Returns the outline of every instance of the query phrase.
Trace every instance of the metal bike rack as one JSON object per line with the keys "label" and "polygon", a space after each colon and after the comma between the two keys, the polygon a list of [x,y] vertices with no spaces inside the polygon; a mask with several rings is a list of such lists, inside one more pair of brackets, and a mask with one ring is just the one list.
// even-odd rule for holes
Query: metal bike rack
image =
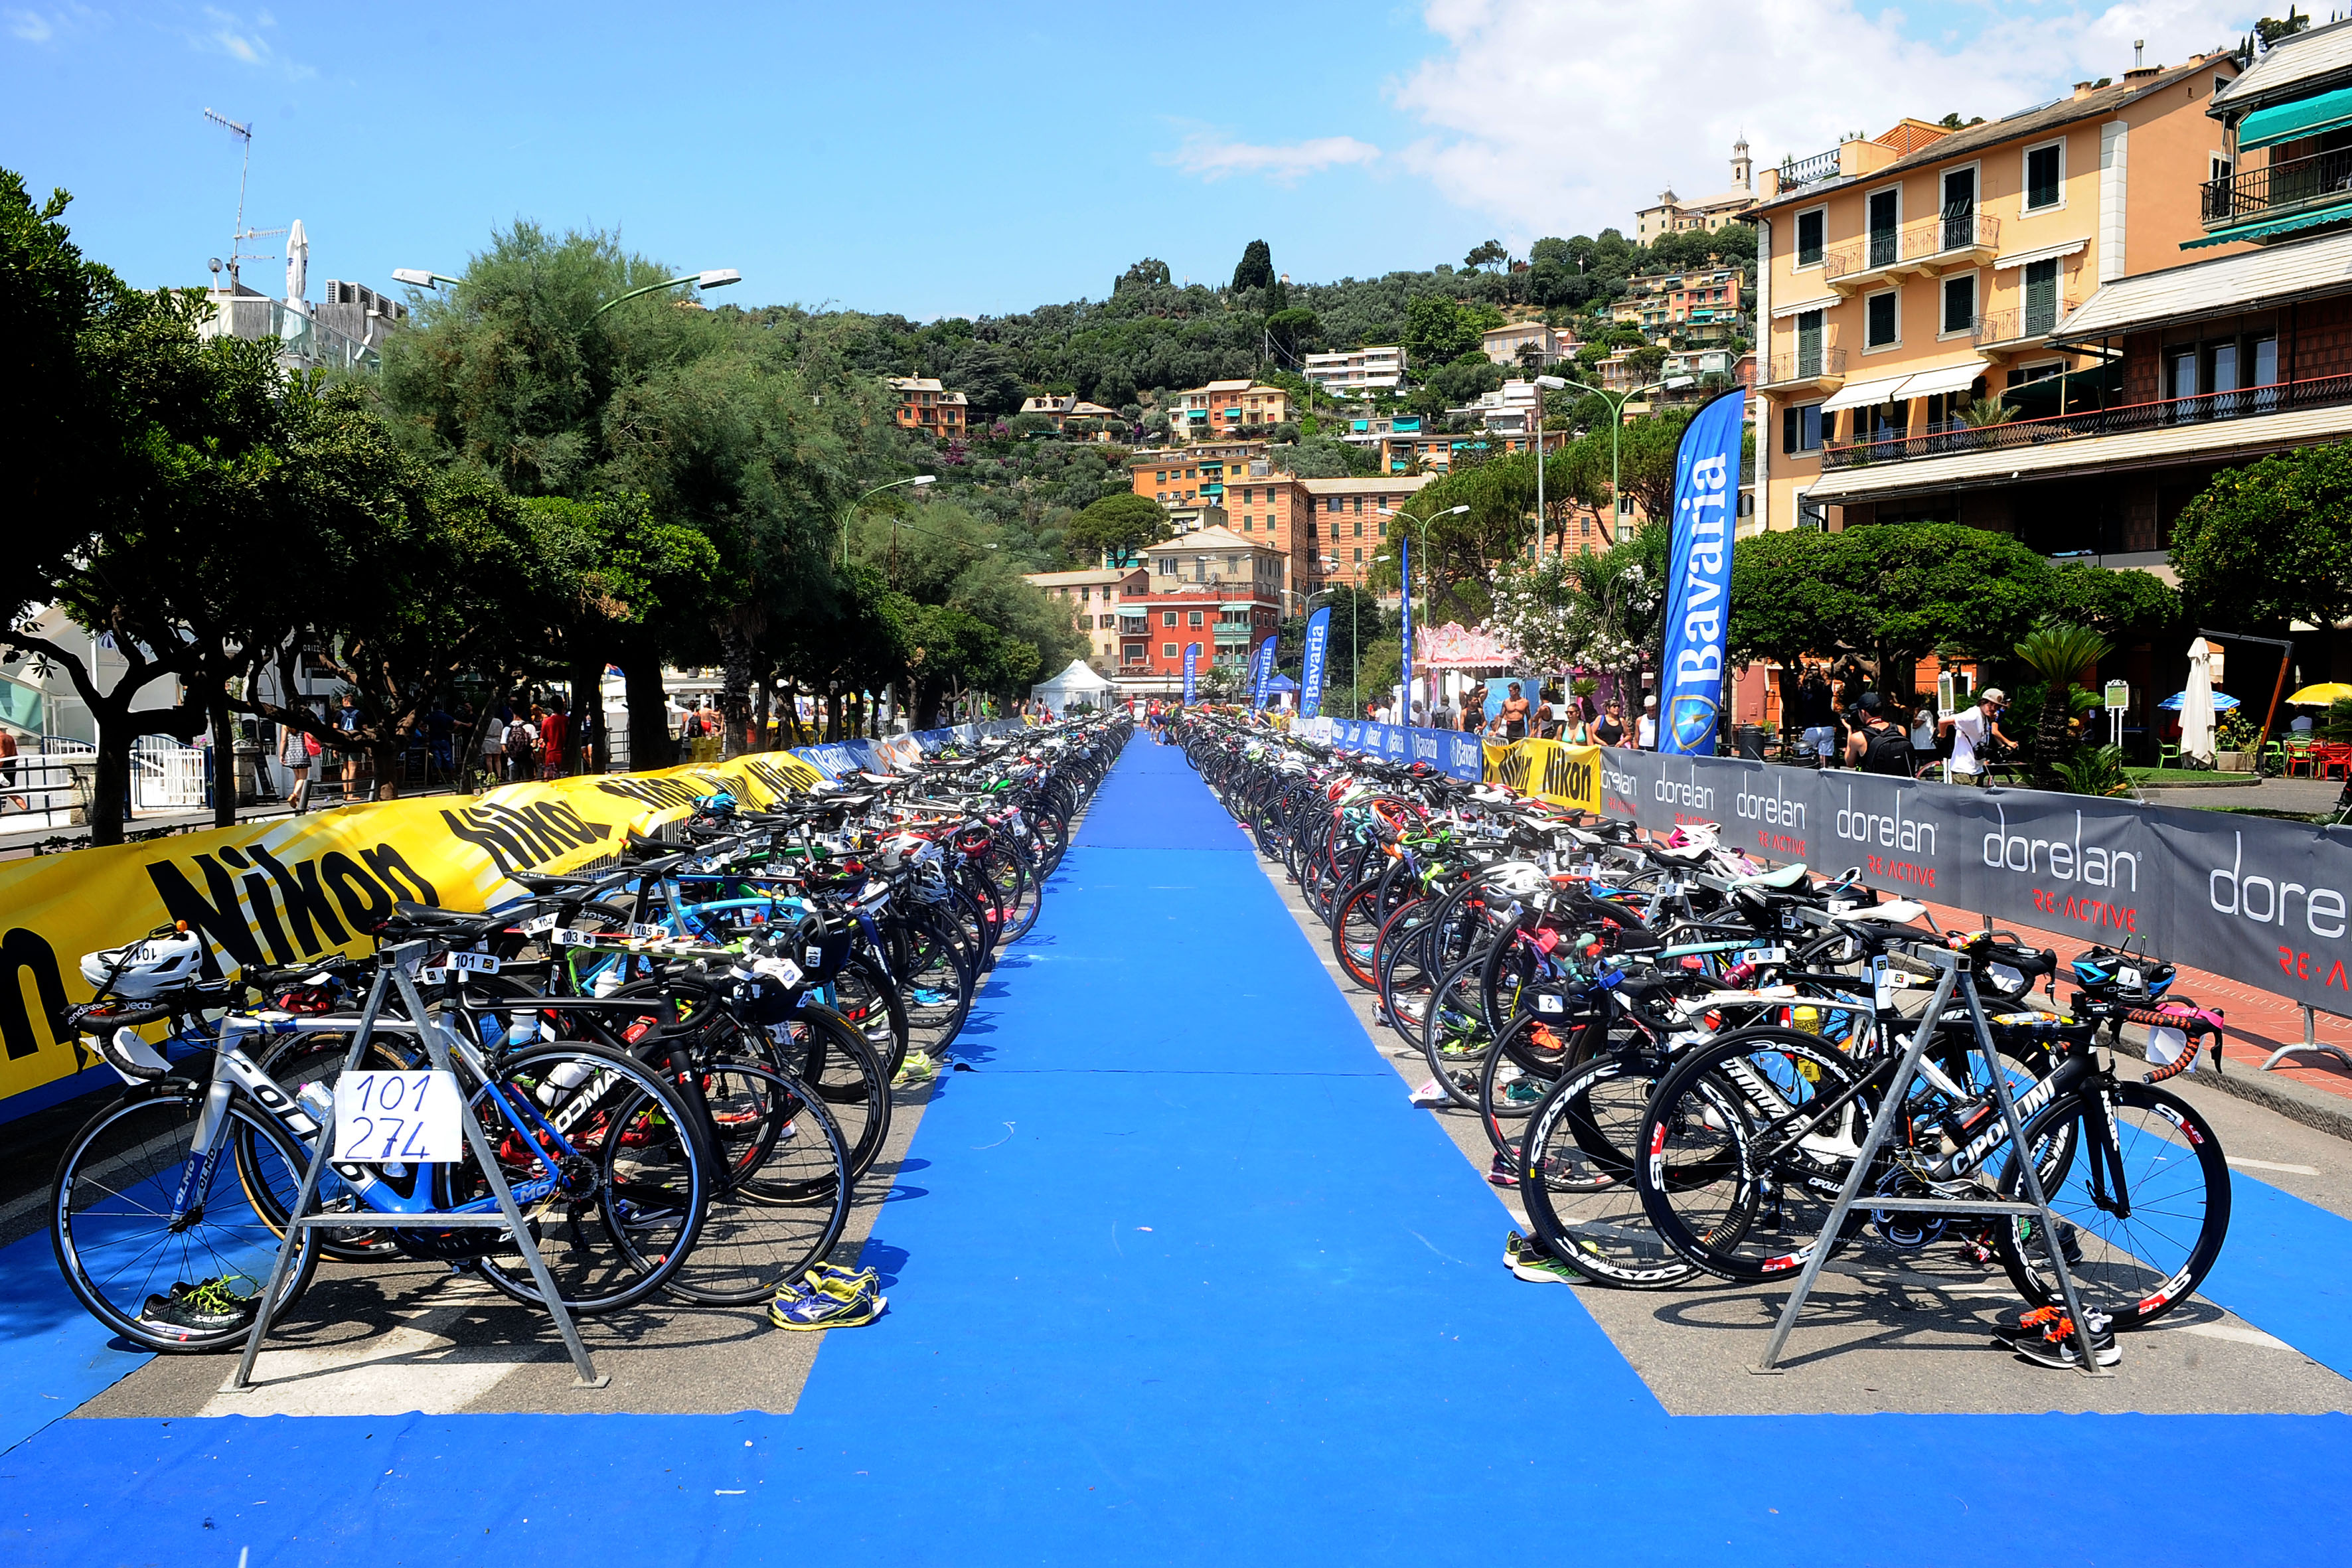
{"label": "metal bike rack", "polygon": [[[1922,1015],[1821,1235],[1814,1243],[1759,1362],[1747,1370],[1757,1375],[1782,1375],[1779,1358],[1857,1200],[1868,1210],[1973,1216],[1994,1215],[2035,1216],[2070,1320],[2075,1326],[2083,1375],[2111,1378],[2113,1372],[2098,1367],[2073,1277],[2063,1257],[2058,1224],[2050,1208],[1974,981],[1972,961],[1960,952],[1913,943],[1906,955],[1942,973],[1927,1011]],[[1956,993],[1964,995],[1977,1047],[1983,1054],[2011,1146],[2020,1159],[2029,1202],[1990,1199],[1873,1196],[1862,1201],[1859,1193],[1906,1100],[1926,1047]]]}
{"label": "metal bike rack", "polygon": [[[2332,1055],[2348,1068],[2352,1068],[2352,1056],[2337,1045],[2317,1041],[2315,1025],[2316,1008],[2305,1003],[2300,1006],[2304,1037],[2301,1042],[2281,1046],[2265,1058],[2259,1070],[2271,1071],[2284,1058],[2294,1055],[2305,1053]],[[2219,1071],[2219,1048],[2216,1052],[2216,1067]]]}
{"label": "metal bike rack", "polygon": [[[459,1117],[467,1140],[498,1203],[498,1214],[427,1213],[390,1216],[408,1226],[434,1228],[502,1226],[512,1235],[576,1369],[574,1389],[600,1389],[609,1385],[610,1376],[598,1374],[567,1307],[562,1301],[478,1119],[468,1111]],[[252,1387],[251,1375],[302,1229],[311,1227],[352,1228],[354,1215],[310,1213],[331,1155],[335,1130],[331,1111],[320,1126],[319,1140],[256,1313],[256,1320],[239,1364],[224,1387],[234,1391]],[[394,992],[423,1042],[433,1070],[455,1071],[438,1020],[431,1019],[412,974],[428,951],[426,942],[415,942],[384,950],[343,1070],[357,1071],[386,1002]]]}

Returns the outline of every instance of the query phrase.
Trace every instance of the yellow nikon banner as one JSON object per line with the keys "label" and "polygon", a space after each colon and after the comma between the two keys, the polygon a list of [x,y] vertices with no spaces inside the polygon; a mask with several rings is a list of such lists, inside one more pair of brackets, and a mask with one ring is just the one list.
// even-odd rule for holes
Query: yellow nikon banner
{"label": "yellow nikon banner", "polygon": [[1554,741],[1528,740],[1507,743],[1485,742],[1485,781],[1552,804],[1598,814],[1601,811],[1600,748],[1596,745],[1571,746]]}
{"label": "yellow nikon banner", "polygon": [[182,921],[206,940],[208,973],[300,963],[331,952],[372,952],[371,929],[402,900],[472,912],[524,894],[512,874],[567,872],[613,858],[633,826],[643,831],[686,815],[695,800],[724,789],[751,809],[762,809],[824,777],[814,766],[777,751],[699,766],[507,785],[479,795],[440,795],[373,803],[113,847],[87,848],[0,866],[0,1121],[99,1085],[70,1082],[94,1061],[63,1026],[64,1010],[93,994],[79,972],[82,954],[131,942],[168,922]]}

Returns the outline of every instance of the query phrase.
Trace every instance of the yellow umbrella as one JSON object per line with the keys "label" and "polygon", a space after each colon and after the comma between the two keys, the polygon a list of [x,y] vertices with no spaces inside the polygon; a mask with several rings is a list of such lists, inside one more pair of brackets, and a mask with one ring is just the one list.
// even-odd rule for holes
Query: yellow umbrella
{"label": "yellow umbrella", "polygon": [[2338,701],[2352,700],[2352,685],[2339,682],[2326,682],[2304,687],[2284,700],[2289,704],[2324,706]]}

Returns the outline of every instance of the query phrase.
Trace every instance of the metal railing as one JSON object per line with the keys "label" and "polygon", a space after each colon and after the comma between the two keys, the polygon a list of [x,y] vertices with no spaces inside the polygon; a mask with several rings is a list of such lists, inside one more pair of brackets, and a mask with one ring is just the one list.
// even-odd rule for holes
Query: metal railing
{"label": "metal railing", "polygon": [[1973,346],[2024,342],[2046,336],[2073,307],[2074,302],[2069,297],[2060,296],[2043,303],[2030,303],[2001,310],[1985,312],[1973,319],[1970,334]]}
{"label": "metal railing", "polygon": [[2352,201],[2352,149],[2342,149],[2275,163],[2202,183],[2201,220],[2206,227],[2284,215],[2303,209]]}
{"label": "metal railing", "polygon": [[1926,434],[1824,447],[1822,462],[1825,472],[1885,462],[2019,448],[2083,438],[2201,424],[2352,404],[2352,374],[2305,380],[1979,426],[1954,425]]}
{"label": "metal railing", "polygon": [[1841,346],[1825,345],[1770,356],[1766,364],[1766,373],[1760,379],[1760,384],[1769,385],[1843,376],[1845,373],[1846,351]]}
{"label": "metal railing", "polygon": [[282,302],[261,295],[215,296],[215,317],[202,328],[202,335],[228,336],[250,340],[278,340],[280,356],[305,362],[310,366],[346,369],[373,368],[378,359],[375,350],[341,331],[317,321],[311,315],[290,310]]}
{"label": "metal railing", "polygon": [[1835,177],[1841,171],[1840,151],[1832,147],[1830,151],[1801,159],[1788,156],[1779,167],[1779,184],[1783,191]]}
{"label": "metal railing", "polygon": [[1822,264],[1825,281],[1962,251],[1998,248],[1999,218],[1980,210],[1965,210],[1933,217],[1895,229],[1876,229],[1843,248],[1825,252]]}

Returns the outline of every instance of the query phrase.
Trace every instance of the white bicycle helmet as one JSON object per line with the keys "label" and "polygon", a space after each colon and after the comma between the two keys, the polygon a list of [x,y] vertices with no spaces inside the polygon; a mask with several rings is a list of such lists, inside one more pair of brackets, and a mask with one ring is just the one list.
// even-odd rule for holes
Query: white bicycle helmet
{"label": "white bicycle helmet", "polygon": [[87,953],[80,961],[80,973],[92,987],[127,1000],[145,1000],[188,984],[200,975],[205,945],[195,933],[183,931],[166,935],[149,937],[120,948]]}

